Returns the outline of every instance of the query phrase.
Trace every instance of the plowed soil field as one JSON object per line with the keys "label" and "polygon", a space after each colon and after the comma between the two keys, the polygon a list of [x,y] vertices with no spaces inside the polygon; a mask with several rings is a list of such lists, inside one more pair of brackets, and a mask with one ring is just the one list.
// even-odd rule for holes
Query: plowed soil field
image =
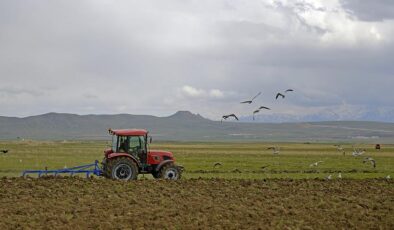
{"label": "plowed soil field", "polygon": [[0,182],[0,229],[126,229],[259,229],[394,229],[394,181],[370,179],[360,180],[273,180],[249,180],[195,179],[177,181],[143,180],[124,182],[101,179],[57,178],[24,179],[20,178],[2,178]]}

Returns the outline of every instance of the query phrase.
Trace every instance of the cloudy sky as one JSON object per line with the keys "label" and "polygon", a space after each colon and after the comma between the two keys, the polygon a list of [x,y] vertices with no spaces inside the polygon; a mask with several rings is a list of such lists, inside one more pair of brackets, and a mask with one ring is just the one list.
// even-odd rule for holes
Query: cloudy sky
{"label": "cloudy sky", "polygon": [[[263,112],[266,116],[303,117],[331,115],[321,119],[362,119],[383,120],[394,115],[394,0],[169,0],[120,1],[100,0],[37,0],[1,0],[0,8],[0,115],[21,117],[51,112],[60,112],[84,114],[109,114],[124,113],[166,116],[180,110],[189,110],[212,119],[218,119],[223,114],[231,112],[246,116],[259,105],[271,106],[272,111]],[[274,100],[275,93],[292,87],[296,92],[288,95],[285,100]],[[255,105],[240,105],[240,101],[250,98],[261,91],[262,95],[257,98]]]}

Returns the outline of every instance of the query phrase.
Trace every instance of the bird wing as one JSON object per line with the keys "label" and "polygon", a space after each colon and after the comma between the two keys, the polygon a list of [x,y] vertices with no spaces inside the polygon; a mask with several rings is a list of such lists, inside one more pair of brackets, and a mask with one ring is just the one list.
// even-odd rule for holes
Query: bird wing
{"label": "bird wing", "polygon": [[261,93],[260,91],[257,95],[252,98],[252,101],[260,95],[261,95]]}
{"label": "bird wing", "polygon": [[255,114],[257,113],[260,112],[260,110],[256,110],[252,113]]}
{"label": "bird wing", "polygon": [[279,93],[276,95],[276,98],[277,100],[280,95],[283,99],[285,96],[283,94]]}
{"label": "bird wing", "polygon": [[285,92],[285,93],[289,92],[293,92],[295,90],[291,89],[287,89]]}
{"label": "bird wing", "polygon": [[270,110],[270,108],[263,106],[262,106],[258,109],[265,109]]}
{"label": "bird wing", "polygon": [[245,103],[251,104],[253,102],[251,101],[244,101],[239,103],[243,104],[247,104]]}
{"label": "bird wing", "polygon": [[239,120],[237,116],[234,114],[231,115],[237,120]]}

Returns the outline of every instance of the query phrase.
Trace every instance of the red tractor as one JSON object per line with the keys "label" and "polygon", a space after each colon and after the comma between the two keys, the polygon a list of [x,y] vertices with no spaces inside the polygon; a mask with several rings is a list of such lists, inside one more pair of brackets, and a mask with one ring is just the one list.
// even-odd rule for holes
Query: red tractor
{"label": "red tractor", "polygon": [[109,129],[109,132],[112,136],[112,147],[104,151],[105,156],[102,162],[102,172],[105,177],[120,180],[133,180],[137,179],[138,174],[152,174],[154,178],[159,178],[175,180],[180,179],[183,167],[175,164],[175,158],[171,152],[154,150],[150,150],[148,142],[151,143],[152,139],[146,130],[138,129],[116,130]]}

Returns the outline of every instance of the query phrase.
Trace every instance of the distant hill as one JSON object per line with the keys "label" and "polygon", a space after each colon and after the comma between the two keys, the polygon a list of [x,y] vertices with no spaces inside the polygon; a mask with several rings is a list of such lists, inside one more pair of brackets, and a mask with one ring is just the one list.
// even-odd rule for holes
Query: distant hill
{"label": "distant hill", "polygon": [[213,121],[187,111],[180,111],[168,117],[159,117],[147,115],[132,115],[128,114],[106,115],[82,115],[59,113],[51,113],[23,118],[9,117],[0,117],[0,139],[5,140],[26,139],[51,140],[94,140],[109,139],[107,129],[143,128],[149,130],[154,139],[159,140],[198,141],[292,141],[312,142],[319,141],[352,142],[360,141],[367,142],[389,143],[394,141],[394,123],[355,121],[314,122],[292,123],[269,123],[227,122]]}

